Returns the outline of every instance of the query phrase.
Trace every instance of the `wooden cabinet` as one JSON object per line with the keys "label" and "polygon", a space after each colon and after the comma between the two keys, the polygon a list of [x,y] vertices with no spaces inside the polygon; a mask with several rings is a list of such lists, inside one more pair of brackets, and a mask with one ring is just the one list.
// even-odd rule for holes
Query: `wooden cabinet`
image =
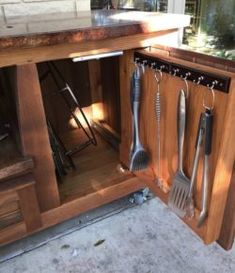
{"label": "wooden cabinet", "polygon": [[[86,69],[89,82],[84,88],[91,91],[84,104],[96,128],[98,141],[98,147],[92,146],[80,153],[78,157],[74,157],[74,161],[78,165],[78,169],[72,171],[63,179],[63,183],[58,183],[49,140],[46,119],[49,110],[61,128],[66,128],[62,123],[68,124],[70,116],[63,115],[63,106],[56,107],[56,99],[48,99],[49,95],[40,86],[38,71],[36,64],[25,64],[12,68],[12,72],[8,76],[16,82],[14,89],[21,147],[21,156],[30,156],[33,163],[29,175],[20,173],[20,178],[8,178],[6,184],[0,181],[0,214],[6,203],[19,213],[14,221],[0,231],[0,243],[4,244],[58,223],[145,187],[149,187],[162,201],[167,203],[169,192],[177,165],[177,102],[179,91],[184,85],[182,79],[163,72],[163,78],[160,85],[162,106],[161,131],[161,174],[158,173],[157,163],[156,118],[154,108],[154,98],[157,87],[153,69],[146,68],[142,83],[141,112],[140,118],[141,128],[141,139],[144,145],[148,150],[151,160],[148,168],[140,172],[132,173],[127,170],[123,172],[117,166],[121,163],[128,168],[132,131],[130,100],[130,80],[134,67],[133,63],[135,50],[126,50],[122,57],[100,61],[93,61],[83,64],[83,71]],[[235,74],[218,68],[174,56],[170,56],[168,50],[153,50],[140,51],[147,55],[155,56],[163,60],[204,71],[227,76],[231,78],[230,89],[228,94],[215,90],[214,122],[212,152],[210,159],[210,205],[208,217],[204,225],[199,229],[196,225],[198,214],[201,208],[201,186],[202,166],[200,162],[195,190],[196,202],[196,217],[192,220],[185,220],[186,224],[208,244],[217,240],[221,235],[224,239],[223,232],[231,234],[232,226],[228,228],[227,219],[232,214],[231,209],[233,202],[229,192],[234,191],[231,180],[235,154],[233,139],[235,132]],[[184,162],[185,173],[190,177],[192,170],[192,164],[199,117],[203,107],[203,95],[208,91],[206,87],[196,85],[190,82],[190,89],[187,101],[187,123]],[[82,138],[79,130],[71,130],[65,137],[64,130],[60,132],[63,140],[68,146]],[[120,141],[119,149],[113,149],[107,144],[107,140],[112,143]],[[163,182],[160,186],[156,183],[156,176],[160,176]],[[5,191],[10,189],[9,200],[5,201]],[[73,70],[79,69],[73,66]]]}

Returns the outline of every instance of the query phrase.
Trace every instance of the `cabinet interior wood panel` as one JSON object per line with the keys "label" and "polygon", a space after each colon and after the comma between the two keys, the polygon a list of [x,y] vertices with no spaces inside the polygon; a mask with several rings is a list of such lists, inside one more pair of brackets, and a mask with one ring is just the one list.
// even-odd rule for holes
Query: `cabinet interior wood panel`
{"label": "cabinet interior wood panel", "polygon": [[22,221],[22,215],[20,211],[20,207],[17,194],[16,193],[12,193],[4,196],[2,194],[0,197],[0,230],[17,223],[21,221]]}

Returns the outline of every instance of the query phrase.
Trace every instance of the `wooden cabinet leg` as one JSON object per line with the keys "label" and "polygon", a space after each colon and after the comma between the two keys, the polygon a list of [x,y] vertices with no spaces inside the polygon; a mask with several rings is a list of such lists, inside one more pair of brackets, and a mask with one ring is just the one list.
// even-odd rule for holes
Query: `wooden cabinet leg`
{"label": "wooden cabinet leg", "polygon": [[21,189],[17,191],[18,194],[21,211],[26,225],[27,231],[27,232],[31,232],[41,227],[42,225],[40,212],[37,200],[37,198],[34,184],[22,189]]}
{"label": "wooden cabinet leg", "polygon": [[45,211],[58,206],[60,203],[55,171],[49,140],[45,115],[42,98],[37,69],[35,64],[17,66],[16,71],[17,82],[16,90],[17,101],[19,126],[22,147],[22,151],[24,155],[32,156],[35,162],[35,167],[33,172],[36,183],[36,188],[39,204],[41,211]]}

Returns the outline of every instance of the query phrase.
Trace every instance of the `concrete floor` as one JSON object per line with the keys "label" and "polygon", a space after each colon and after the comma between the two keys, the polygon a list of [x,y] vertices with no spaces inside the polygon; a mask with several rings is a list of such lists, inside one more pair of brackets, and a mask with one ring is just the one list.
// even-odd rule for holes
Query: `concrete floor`
{"label": "concrete floor", "polygon": [[153,199],[140,206],[130,208],[117,214],[79,230],[73,232],[60,238],[54,240],[34,250],[0,264],[0,273],[36,273],[40,272],[47,273],[78,273],[163,273],[227,273],[235,272],[235,248],[228,252],[226,252],[216,244],[206,246],[165,206],[157,199]]}

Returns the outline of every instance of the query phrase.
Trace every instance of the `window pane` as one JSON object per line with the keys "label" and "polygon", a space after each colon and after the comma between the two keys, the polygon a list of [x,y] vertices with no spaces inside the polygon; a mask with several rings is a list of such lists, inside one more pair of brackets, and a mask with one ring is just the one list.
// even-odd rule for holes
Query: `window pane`
{"label": "window pane", "polygon": [[167,12],[167,4],[168,0],[114,0],[110,1],[104,0],[91,0],[91,7],[92,9],[103,8],[106,4],[107,6],[107,2],[112,2],[112,4],[115,8],[122,9],[131,9],[149,11],[156,11]]}
{"label": "window pane", "polygon": [[184,39],[184,43],[190,47],[196,50],[204,52],[209,54],[218,56],[230,59],[235,59],[235,1],[233,0],[186,0],[186,4],[185,13],[192,16],[191,24],[190,28],[186,29]]}

